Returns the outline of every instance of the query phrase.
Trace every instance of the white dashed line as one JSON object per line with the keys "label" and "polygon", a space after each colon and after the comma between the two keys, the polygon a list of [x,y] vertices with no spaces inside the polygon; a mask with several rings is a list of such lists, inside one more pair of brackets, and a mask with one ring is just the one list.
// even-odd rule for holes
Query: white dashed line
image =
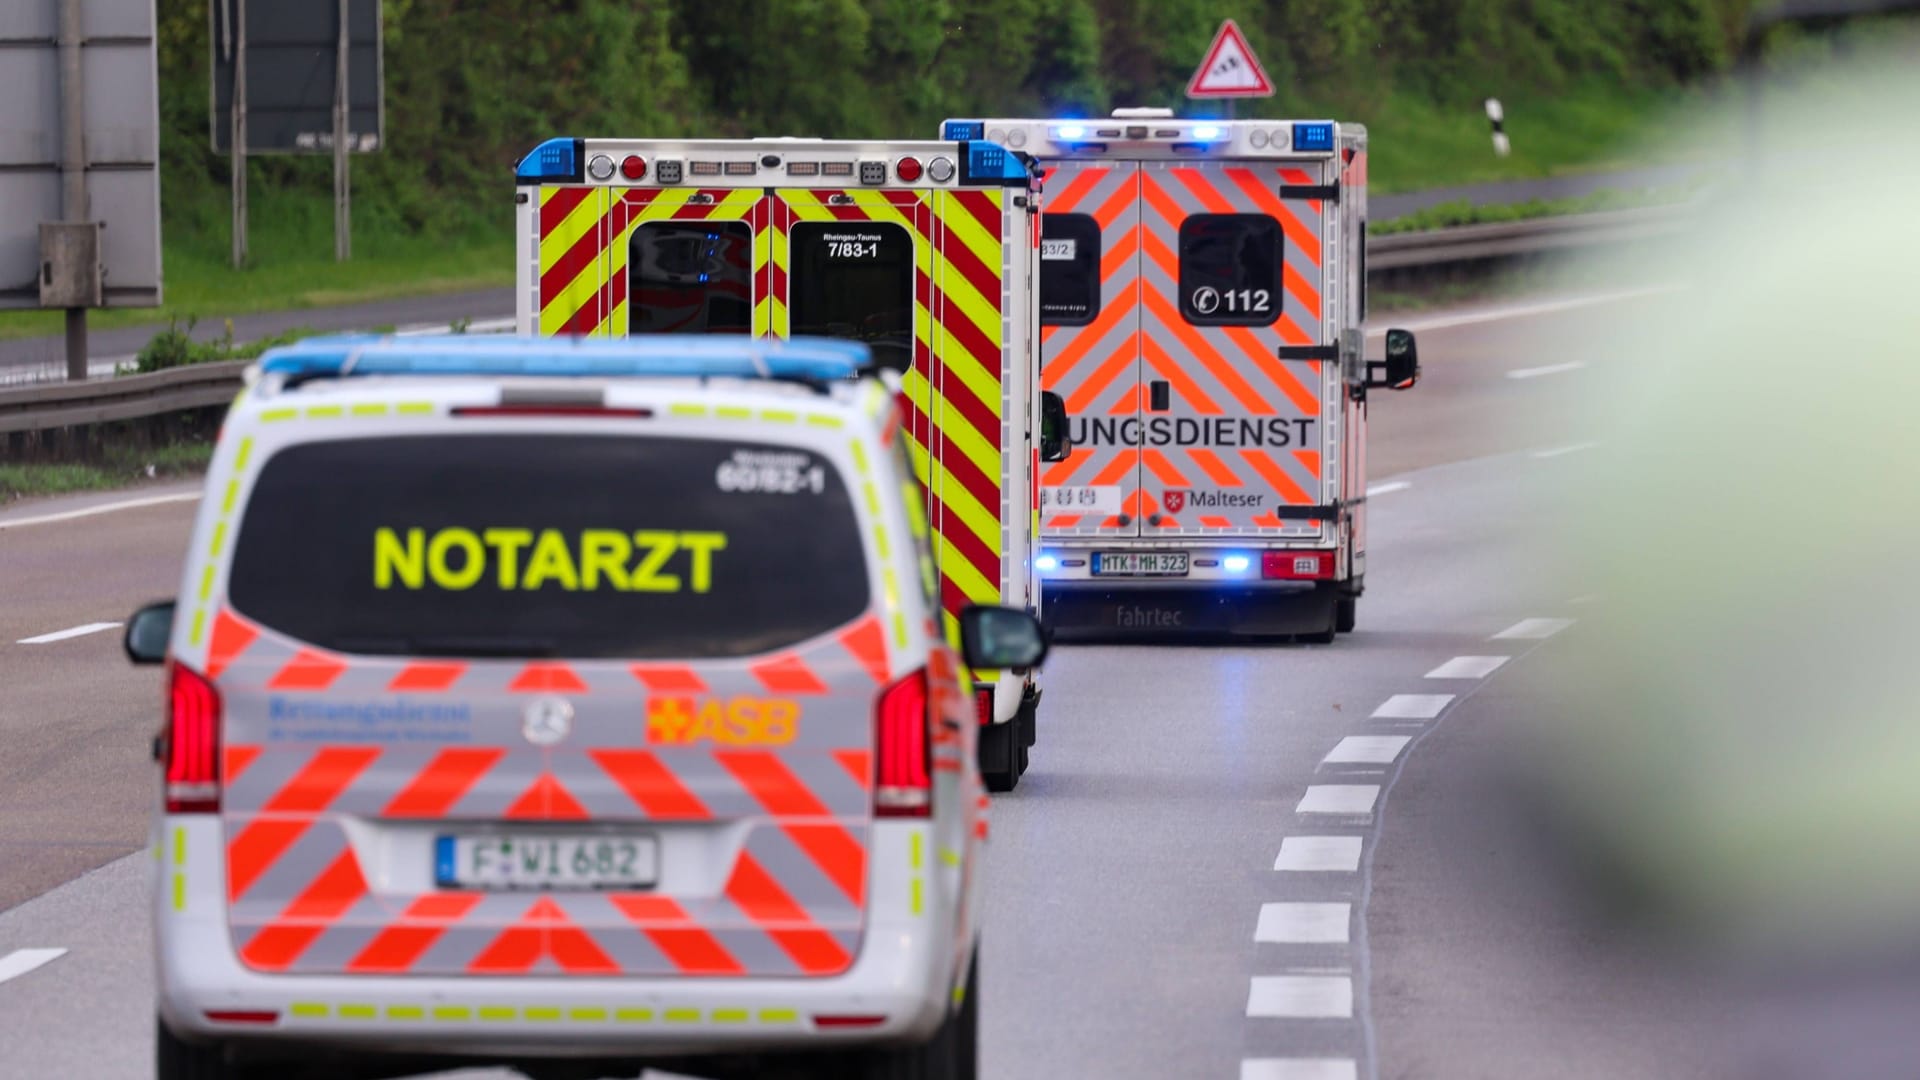
{"label": "white dashed line", "polygon": [[1408,489],[1413,485],[1407,481],[1392,481],[1371,486],[1366,490],[1367,497],[1371,498]]}
{"label": "white dashed line", "polygon": [[1356,735],[1344,737],[1322,761],[1328,764],[1388,764],[1393,762],[1410,741],[1410,737],[1402,735]]}
{"label": "white dashed line", "polygon": [[16,950],[0,959],[0,984],[20,976],[29,973],[46,964],[62,956],[68,951],[64,948],[31,948]]}
{"label": "white dashed line", "polygon": [[1298,813],[1337,814],[1371,814],[1380,790],[1379,785],[1313,785],[1308,787],[1303,798],[1296,808]]}
{"label": "white dashed line", "polygon": [[1537,459],[1548,459],[1584,451],[1598,447],[1600,444],[1596,442],[1585,442],[1554,448],[1534,451],[1531,456]]}
{"label": "white dashed line", "polygon": [[1251,981],[1246,1013],[1250,1017],[1313,1019],[1346,1019],[1352,1017],[1353,999],[1352,982],[1350,976],[1310,975],[1256,976]]}
{"label": "white dashed line", "polygon": [[57,522],[78,519],[117,511],[164,504],[196,500],[202,497],[200,492],[147,497],[122,501],[70,511],[25,518],[0,519],[0,529]]}
{"label": "white dashed line", "polygon": [[1452,659],[1427,673],[1425,677],[1431,679],[1475,679],[1487,676],[1504,664],[1510,658],[1506,656],[1460,656]]}
{"label": "white dashed line", "polygon": [[1246,1059],[1241,1064],[1240,1080],[1357,1080],[1357,1067],[1354,1061],[1346,1059]]}
{"label": "white dashed line", "polygon": [[1328,903],[1277,902],[1262,904],[1254,937],[1255,942],[1291,944],[1344,944],[1349,942],[1349,926],[1351,919],[1351,905],[1345,902]]}
{"label": "white dashed line", "polygon": [[96,622],[19,640],[17,644],[30,645],[51,643],[78,637],[120,627],[122,622]]}
{"label": "white dashed line", "polygon": [[1358,869],[1362,851],[1362,838],[1357,836],[1294,836],[1284,838],[1273,866],[1274,871],[1319,872],[1352,872]]}
{"label": "white dashed line", "polygon": [[1493,636],[1493,640],[1544,640],[1572,625],[1573,620],[1554,618],[1530,618],[1522,621]]}
{"label": "white dashed line", "polygon": [[1395,719],[1428,720],[1436,718],[1455,699],[1453,694],[1395,694],[1372,713],[1373,719]]}
{"label": "white dashed line", "polygon": [[1558,364],[1510,370],[1505,374],[1508,379],[1520,380],[1580,370],[1588,365],[1583,361],[1573,361]]}

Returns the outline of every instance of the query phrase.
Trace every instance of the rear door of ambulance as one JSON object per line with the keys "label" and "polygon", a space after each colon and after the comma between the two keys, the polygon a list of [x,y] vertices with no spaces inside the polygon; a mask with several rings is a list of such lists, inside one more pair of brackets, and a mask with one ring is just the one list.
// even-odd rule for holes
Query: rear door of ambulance
{"label": "rear door of ambulance", "polygon": [[203,666],[224,706],[226,889],[233,946],[244,964],[261,973],[403,975],[829,976],[852,965],[866,925],[875,698],[888,675],[878,557],[847,455],[818,436],[785,441],[768,425],[732,434],[683,410],[653,417],[443,416],[361,402],[304,442],[301,419],[257,430],[239,451],[260,466],[238,481],[218,531],[235,545],[224,578],[209,564]]}
{"label": "rear door of ambulance", "polygon": [[[1151,541],[1223,538],[1330,542],[1333,523],[1321,519],[1338,485],[1338,450],[1323,411],[1337,399],[1337,367],[1323,343],[1326,220],[1334,204],[1300,192],[1324,182],[1320,162],[1150,161],[1060,161],[1049,181],[1042,245],[1043,384],[1066,398],[1074,453],[1047,471],[1043,527],[1049,537],[1133,537]],[[1181,569],[1157,560],[1138,571],[1176,573]]]}

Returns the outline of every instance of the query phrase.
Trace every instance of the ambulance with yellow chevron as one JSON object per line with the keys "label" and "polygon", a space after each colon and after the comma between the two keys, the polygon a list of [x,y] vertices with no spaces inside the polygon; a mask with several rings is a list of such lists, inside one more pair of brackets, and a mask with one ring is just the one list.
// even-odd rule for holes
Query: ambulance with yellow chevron
{"label": "ambulance with yellow chevron", "polygon": [[[998,603],[1039,611],[1037,475],[1042,462],[1066,457],[1064,404],[1039,386],[1036,293],[1039,183],[1030,158],[988,141],[674,140],[561,137],[540,143],[516,168],[517,332],[619,339],[657,333],[832,337],[865,342],[878,365],[895,373],[914,463],[926,495],[948,636],[963,607]],[[1034,673],[1001,673],[976,687],[981,771],[991,790],[1011,790],[1026,766],[1041,691]],[[770,568],[768,572],[805,573],[805,567]]]}

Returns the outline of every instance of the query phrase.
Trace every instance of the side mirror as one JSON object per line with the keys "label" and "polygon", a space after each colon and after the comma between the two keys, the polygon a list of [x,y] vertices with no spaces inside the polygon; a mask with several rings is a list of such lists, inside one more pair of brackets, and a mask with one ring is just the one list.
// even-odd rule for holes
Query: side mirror
{"label": "side mirror", "polygon": [[176,604],[169,600],[148,605],[137,611],[128,621],[123,640],[123,647],[130,661],[135,664],[159,664],[166,659]]}
{"label": "side mirror", "polygon": [[[1385,361],[1380,363],[1368,363],[1368,384],[1369,388],[1409,389],[1416,383],[1420,373],[1416,340],[1413,332],[1402,329],[1388,329],[1385,335]],[[1380,378],[1373,375],[1377,369],[1381,372]]]}
{"label": "side mirror", "polygon": [[979,605],[964,609],[960,617],[963,660],[970,668],[986,670],[1023,670],[1038,667],[1047,655],[1049,648],[1045,632],[1037,618],[1027,611],[1005,607]]}
{"label": "side mirror", "polygon": [[1042,391],[1040,400],[1041,410],[1040,457],[1043,462],[1061,462],[1069,456],[1071,445],[1067,435],[1068,419],[1063,399],[1056,392]]}

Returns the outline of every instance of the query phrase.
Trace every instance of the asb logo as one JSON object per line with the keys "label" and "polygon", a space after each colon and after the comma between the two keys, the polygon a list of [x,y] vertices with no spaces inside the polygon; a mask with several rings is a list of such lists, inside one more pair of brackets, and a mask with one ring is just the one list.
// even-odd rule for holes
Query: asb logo
{"label": "asb logo", "polygon": [[1167,512],[1177,514],[1185,507],[1187,499],[1187,492],[1183,490],[1168,490],[1163,492],[1163,505]]}

